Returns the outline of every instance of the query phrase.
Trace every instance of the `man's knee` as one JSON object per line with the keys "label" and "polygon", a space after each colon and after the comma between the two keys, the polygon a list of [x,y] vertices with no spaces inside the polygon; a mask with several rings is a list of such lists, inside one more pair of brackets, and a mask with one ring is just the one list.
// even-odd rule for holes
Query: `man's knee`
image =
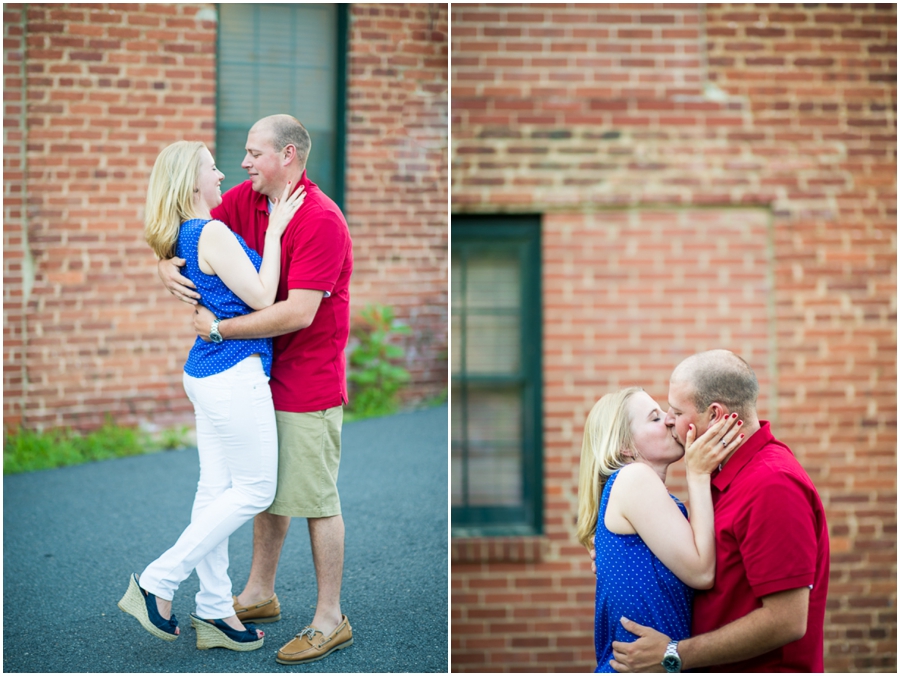
{"label": "man's knee", "polygon": [[261,511],[255,518],[255,528],[261,531],[265,534],[275,534],[283,536],[287,533],[291,522],[291,517],[276,514],[266,511]]}
{"label": "man's knee", "polygon": [[311,517],[307,519],[310,534],[313,545],[318,539],[328,543],[339,542],[343,543],[344,531],[343,517],[339,514],[334,516],[313,518]]}

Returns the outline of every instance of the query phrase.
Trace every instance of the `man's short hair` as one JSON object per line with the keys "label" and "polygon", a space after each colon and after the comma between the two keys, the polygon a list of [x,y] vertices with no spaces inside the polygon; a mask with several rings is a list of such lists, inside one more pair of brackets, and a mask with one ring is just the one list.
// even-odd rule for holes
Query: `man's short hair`
{"label": "man's short hair", "polygon": [[690,396],[698,412],[703,412],[714,402],[720,403],[745,418],[750,412],[755,412],[759,389],[758,381],[752,369],[747,362],[737,355],[727,350],[720,349],[699,353],[687,358],[677,366],[670,380],[685,382],[692,386]]}
{"label": "man's short hair", "polygon": [[311,148],[311,141],[309,133],[299,120],[290,115],[280,114],[262,118],[254,126],[265,124],[272,133],[272,143],[276,151],[280,151],[289,145],[294,145],[301,166],[305,168]]}

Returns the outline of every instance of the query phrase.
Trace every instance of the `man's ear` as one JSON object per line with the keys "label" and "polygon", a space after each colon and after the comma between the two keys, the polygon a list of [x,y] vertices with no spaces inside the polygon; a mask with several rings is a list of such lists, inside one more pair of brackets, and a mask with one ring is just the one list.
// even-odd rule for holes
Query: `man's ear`
{"label": "man's ear", "polygon": [[283,165],[286,166],[291,163],[297,154],[296,147],[292,144],[288,144],[283,150],[284,154],[284,158]]}
{"label": "man's ear", "polygon": [[724,406],[719,403],[715,402],[710,405],[710,416],[709,425],[719,420],[728,415],[728,412]]}

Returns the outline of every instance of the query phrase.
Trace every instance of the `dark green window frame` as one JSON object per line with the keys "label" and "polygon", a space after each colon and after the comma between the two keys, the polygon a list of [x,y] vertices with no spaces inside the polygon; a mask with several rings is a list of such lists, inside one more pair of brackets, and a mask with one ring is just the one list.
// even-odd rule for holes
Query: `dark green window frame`
{"label": "dark green window frame", "polygon": [[[530,215],[517,216],[453,215],[451,226],[451,255],[462,278],[454,281],[454,295],[451,321],[461,322],[454,334],[462,343],[453,350],[462,363],[452,370],[453,398],[450,414],[458,417],[450,427],[463,433],[452,439],[453,451],[460,460],[463,504],[451,506],[452,536],[459,537],[539,535],[543,532],[542,340],[540,216]],[[465,363],[467,310],[464,293],[455,293],[465,287],[468,256],[489,250],[515,252],[519,263],[521,290],[521,312],[519,334],[520,365],[517,374],[469,374]],[[468,425],[469,399],[473,392],[488,390],[500,391],[504,388],[521,388],[521,411],[522,503],[516,506],[468,504],[468,464],[470,455]]]}
{"label": "dark green window frame", "polygon": [[[267,37],[260,34],[258,17],[261,12],[271,11],[296,13],[317,8],[327,8],[336,12],[335,21],[336,26],[334,63],[335,93],[334,139],[329,143],[322,143],[317,137],[315,129],[308,127],[313,143],[310,162],[310,179],[321,187],[325,193],[343,209],[345,194],[346,156],[346,139],[347,65],[349,4],[337,4],[319,5],[290,3],[286,4],[253,4],[243,5],[254,17],[253,26],[247,26],[247,30],[254,30],[253,42],[256,46]],[[222,161],[231,156],[223,151],[223,143],[232,147],[240,136],[240,154],[242,158],[246,134],[256,120],[271,114],[286,112],[295,115],[305,124],[303,117],[290,110],[275,109],[268,106],[264,94],[257,95],[257,109],[239,121],[224,121],[220,114],[225,86],[250,86],[261,80],[260,71],[263,67],[256,53],[232,52],[224,42],[221,13],[228,10],[228,5],[218,5],[219,29],[217,37],[217,94],[216,151],[218,167],[226,173],[223,190],[243,182],[247,177],[231,157],[228,162]],[[253,83],[224,83],[222,78],[227,78],[227,63],[254,64],[256,75]],[[328,169],[324,174],[315,168],[328,165]]]}

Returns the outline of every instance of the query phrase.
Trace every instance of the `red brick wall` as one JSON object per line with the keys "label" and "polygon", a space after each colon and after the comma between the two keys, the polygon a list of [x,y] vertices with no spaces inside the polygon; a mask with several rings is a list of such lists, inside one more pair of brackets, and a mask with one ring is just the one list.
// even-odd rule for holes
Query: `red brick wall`
{"label": "red brick wall", "polygon": [[[95,5],[27,5],[25,30],[27,171],[27,243],[34,260],[33,286],[22,316],[21,351],[4,355],[4,422],[40,428],[68,425],[83,428],[97,426],[107,413],[123,424],[151,421],[162,425],[189,419],[190,407],[181,387],[179,373],[188,343],[190,310],[176,305],[158,283],[154,257],[141,236],[147,178],[160,148],[187,135],[212,145],[214,140],[216,23],[195,18],[204,5],[133,5],[126,11]],[[4,316],[14,320],[22,282],[14,277],[4,287]],[[21,6],[4,5],[4,29],[21,31]],[[9,396],[7,370],[27,377],[23,395]],[[21,247],[5,239],[4,256],[21,257]],[[5,49],[5,62],[13,55]]]}
{"label": "red brick wall", "polygon": [[[896,667],[896,230],[895,5],[822,6],[617,5],[452,5],[451,205],[455,213],[543,213],[544,431],[545,535],[523,541],[455,540],[452,547],[451,656],[454,671],[575,671],[593,669],[593,585],[585,552],[575,541],[577,467],[584,420],[592,403],[606,392],[637,383],[665,402],[668,374],[683,356],[710,347],[727,346],[748,357],[762,383],[761,410],[811,474],[826,506],[831,533],[832,567],[826,623],[825,663],[827,671],[894,671]],[[675,470],[671,488],[684,496],[683,476]]]}
{"label": "red brick wall", "polygon": [[412,333],[404,342],[412,383],[404,396],[414,399],[441,393],[447,386],[447,88],[447,6],[443,4],[355,4],[350,7],[350,45],[348,83],[347,191],[346,212],[352,231],[356,254],[352,298],[354,309],[372,303],[393,305],[399,319],[412,327]]}
{"label": "red brick wall", "polygon": [[25,21],[21,7],[6,6],[3,11],[4,62],[3,113],[3,352],[4,376],[4,419],[20,420],[23,401],[24,336],[23,313],[24,306],[23,266],[27,265],[23,247],[24,227],[25,116],[24,95],[25,68],[23,60],[25,41],[23,28]]}
{"label": "red brick wall", "polygon": [[[96,427],[109,414],[119,423],[168,425],[193,419],[181,385],[181,368],[191,340],[190,310],[169,296],[158,281],[154,256],[141,235],[147,177],[160,149],[186,136],[214,145],[216,110],[216,16],[213,4],[79,5],[28,4],[4,6],[4,425]],[[357,266],[352,290],[354,311],[370,301],[398,306],[398,315],[414,327],[406,353],[413,399],[436,394],[446,388],[446,13],[429,6],[392,6],[384,11],[362,5],[351,8],[349,55],[347,217],[354,235]],[[23,275],[22,262],[29,253],[34,259],[34,276]],[[28,74],[24,88],[19,73],[23,59]],[[27,220],[18,203],[28,193]],[[27,90],[27,110],[21,110],[21,91]],[[30,295],[23,301],[23,288],[34,279]],[[23,133],[28,147],[25,159],[20,146]],[[27,181],[20,174],[27,159]]]}

